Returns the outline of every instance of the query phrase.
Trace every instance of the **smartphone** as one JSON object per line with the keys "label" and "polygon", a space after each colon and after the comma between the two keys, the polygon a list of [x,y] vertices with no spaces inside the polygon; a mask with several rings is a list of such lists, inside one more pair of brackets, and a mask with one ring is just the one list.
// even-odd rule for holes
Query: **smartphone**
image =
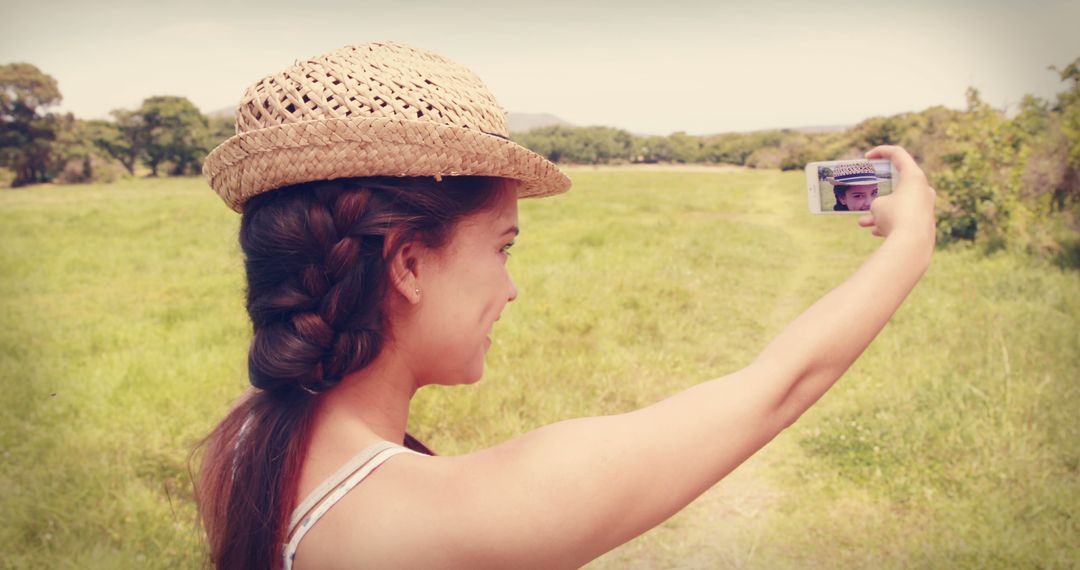
{"label": "smartphone", "polygon": [[854,160],[824,161],[812,162],[805,167],[808,207],[812,213],[862,213],[868,211],[874,199],[891,193],[899,178],[890,161],[886,159],[858,159]]}

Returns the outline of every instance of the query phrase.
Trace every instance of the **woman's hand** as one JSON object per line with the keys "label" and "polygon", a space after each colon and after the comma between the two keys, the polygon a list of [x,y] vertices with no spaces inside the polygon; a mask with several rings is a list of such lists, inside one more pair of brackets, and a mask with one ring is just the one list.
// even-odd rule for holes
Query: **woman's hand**
{"label": "woman's hand", "polygon": [[886,237],[895,232],[907,233],[924,238],[929,238],[931,247],[936,236],[934,214],[935,190],[929,186],[927,177],[908,152],[899,146],[879,146],[866,153],[867,159],[880,158],[890,159],[899,175],[899,181],[891,194],[875,199],[871,205],[870,213],[861,217],[858,223],[864,227],[873,227],[873,236]]}

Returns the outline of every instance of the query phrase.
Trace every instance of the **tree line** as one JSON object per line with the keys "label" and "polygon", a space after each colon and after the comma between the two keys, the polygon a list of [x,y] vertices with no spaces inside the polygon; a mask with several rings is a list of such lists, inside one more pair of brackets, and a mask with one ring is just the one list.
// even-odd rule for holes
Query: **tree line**
{"label": "tree line", "polygon": [[938,243],[972,243],[986,250],[1013,249],[1055,258],[1066,266],[1080,267],[1080,57],[1062,69],[1051,67],[1065,87],[1052,101],[1027,94],[1010,114],[987,104],[976,89],[967,90],[965,110],[953,110],[938,105],[921,111],[868,119],[850,128],[838,132],[808,133],[787,129],[697,137],[680,132],[665,136],[636,136],[624,130],[607,127],[551,126],[513,135],[515,140],[556,162],[590,164],[650,163],[655,162],[726,164],[797,171],[811,161],[861,158],[867,149],[882,144],[900,144],[910,151],[928,174],[938,194]]}
{"label": "tree line", "polygon": [[184,96],[155,96],[145,99],[137,109],[118,109],[111,112],[111,120],[79,120],[69,113],[63,114],[49,111],[63,100],[55,79],[31,64],[16,63],[0,66],[0,167],[9,170],[9,184],[14,187],[45,182],[73,183],[90,182],[110,182],[125,175],[133,176],[144,167],[151,176],[197,174],[201,168],[202,159],[210,149],[233,133],[232,119],[207,117]]}
{"label": "tree line", "polygon": [[[928,172],[939,195],[938,226],[940,243],[971,242],[992,250],[1008,248],[1055,256],[1072,266],[1080,266],[1080,66],[1079,57],[1062,69],[1052,68],[1065,86],[1053,101],[1026,95],[1011,115],[986,103],[975,89],[968,89],[966,109],[956,110],[938,106],[919,111],[869,119],[838,132],[808,133],[788,129],[700,136],[679,132],[664,136],[639,136],[618,128],[550,126],[513,134],[512,139],[559,164],[693,163],[742,165],[750,168],[801,169],[808,161],[859,158],[866,149],[883,143],[904,145]],[[62,101],[56,80],[29,63],[0,65],[0,168],[8,170],[11,186],[48,182],[108,182],[124,176],[196,175],[207,152],[234,133],[232,118],[207,116],[183,96],[149,96],[137,109],[114,109],[109,120],[85,120],[49,111]]]}

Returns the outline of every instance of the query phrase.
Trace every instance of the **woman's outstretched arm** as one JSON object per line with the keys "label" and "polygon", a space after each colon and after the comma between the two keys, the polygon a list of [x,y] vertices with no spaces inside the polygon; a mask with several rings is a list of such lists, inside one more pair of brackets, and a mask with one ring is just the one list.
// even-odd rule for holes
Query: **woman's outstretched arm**
{"label": "woman's outstretched arm", "polygon": [[894,194],[877,198],[872,204],[871,213],[860,218],[860,225],[873,227],[874,235],[887,236],[886,240],[852,276],[818,301],[786,327],[759,355],[753,365],[772,370],[766,376],[773,378],[780,420],[789,426],[844,373],[885,325],[922,276],[929,264],[935,241],[934,205],[935,193],[929,186],[925,175],[906,151],[898,146],[877,147],[868,154],[868,158],[890,158],[896,166],[901,182]]}
{"label": "woman's outstretched arm", "polygon": [[662,522],[710,487],[791,424],[839,378],[879,332],[927,269],[934,244],[934,192],[909,154],[897,147],[878,147],[867,156],[891,158],[901,175],[894,194],[876,199],[861,223],[886,240],[852,276],[810,307],[782,331],[749,366],[727,376],[698,385],[646,408],[620,415],[569,420],[546,426],[503,444],[465,456],[433,458],[401,456],[389,462],[353,493],[352,527],[363,547],[357,555],[373,565],[463,567],[576,567]]}

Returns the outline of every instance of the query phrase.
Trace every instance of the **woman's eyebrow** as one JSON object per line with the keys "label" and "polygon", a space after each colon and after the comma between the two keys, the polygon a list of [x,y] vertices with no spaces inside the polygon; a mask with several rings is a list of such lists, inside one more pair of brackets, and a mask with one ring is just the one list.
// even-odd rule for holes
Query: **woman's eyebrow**
{"label": "woman's eyebrow", "polygon": [[501,235],[506,235],[504,234],[512,233],[516,236],[520,234],[520,229],[517,225],[513,225],[504,231]]}

